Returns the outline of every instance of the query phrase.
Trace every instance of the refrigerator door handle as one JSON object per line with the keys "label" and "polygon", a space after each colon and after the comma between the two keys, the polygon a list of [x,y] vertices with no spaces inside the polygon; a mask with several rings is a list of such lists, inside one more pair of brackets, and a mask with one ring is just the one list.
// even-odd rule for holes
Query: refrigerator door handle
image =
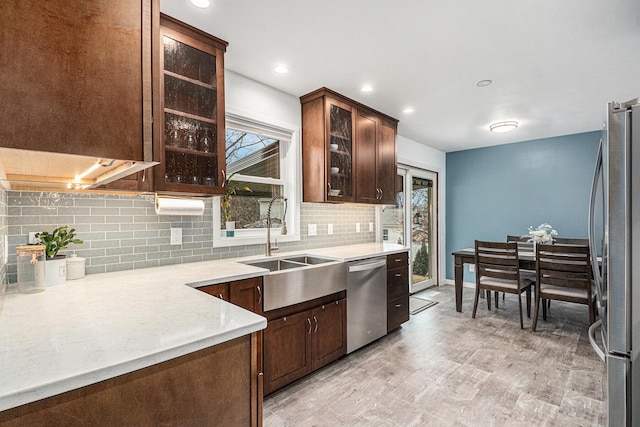
{"label": "refrigerator door handle", "polygon": [[598,181],[602,173],[603,165],[602,155],[603,145],[603,141],[601,138],[600,141],[594,174],[592,184],[590,196],[590,202],[588,220],[589,224],[588,231],[588,237],[590,249],[591,261],[593,276],[598,294],[601,304],[602,293],[603,289],[602,278],[597,257],[596,239],[595,232],[595,210]]}
{"label": "refrigerator door handle", "polygon": [[605,363],[605,354],[604,349],[599,346],[595,338],[596,330],[602,327],[602,320],[598,320],[590,326],[588,332],[591,345],[601,360]]}

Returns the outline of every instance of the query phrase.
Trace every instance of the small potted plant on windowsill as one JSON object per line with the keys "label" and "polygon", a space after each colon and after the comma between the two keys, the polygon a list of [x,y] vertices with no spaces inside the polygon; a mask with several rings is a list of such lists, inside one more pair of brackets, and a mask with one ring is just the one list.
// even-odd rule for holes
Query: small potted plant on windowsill
{"label": "small potted plant on windowsill", "polygon": [[225,193],[221,201],[221,205],[226,223],[225,222],[226,230],[226,237],[234,237],[235,233],[235,221],[232,220],[231,209],[231,202],[233,198],[236,194],[237,190],[240,189],[250,192],[253,191],[247,186],[240,186],[233,182],[232,181],[232,177],[236,174],[234,173],[226,177],[225,184]]}
{"label": "small potted plant on windowsill", "polygon": [[45,231],[37,233],[36,236],[45,247],[45,275],[47,286],[53,286],[66,282],[66,255],[58,254],[58,252],[68,247],[69,244],[80,244],[84,243],[81,239],[77,239],[75,229],[71,229],[67,226],[62,226],[57,228],[51,233]]}

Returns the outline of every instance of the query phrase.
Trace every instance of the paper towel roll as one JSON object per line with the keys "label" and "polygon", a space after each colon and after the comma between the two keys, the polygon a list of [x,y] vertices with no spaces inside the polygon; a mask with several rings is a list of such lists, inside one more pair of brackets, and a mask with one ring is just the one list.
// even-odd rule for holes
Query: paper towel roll
{"label": "paper towel roll", "polygon": [[204,213],[204,201],[199,199],[170,198],[164,197],[156,197],[155,210],[157,215],[170,215],[193,216],[202,216]]}

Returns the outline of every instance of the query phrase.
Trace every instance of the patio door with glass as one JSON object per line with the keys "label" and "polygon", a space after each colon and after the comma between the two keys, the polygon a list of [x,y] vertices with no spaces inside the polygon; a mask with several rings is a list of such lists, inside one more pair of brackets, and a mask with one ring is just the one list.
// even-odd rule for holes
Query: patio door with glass
{"label": "patio door with glass", "polygon": [[437,200],[437,173],[425,170],[400,166],[398,170],[397,182],[396,206],[386,207],[383,214],[383,239],[390,242],[402,244],[410,247],[410,264],[411,270],[410,291],[413,293],[437,284],[438,235]]}

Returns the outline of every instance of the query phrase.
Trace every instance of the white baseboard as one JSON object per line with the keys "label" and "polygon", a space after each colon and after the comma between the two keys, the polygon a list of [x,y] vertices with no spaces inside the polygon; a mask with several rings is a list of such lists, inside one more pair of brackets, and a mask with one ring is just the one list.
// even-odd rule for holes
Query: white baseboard
{"label": "white baseboard", "polygon": [[[471,288],[475,289],[475,283],[471,282],[463,282],[463,288]],[[455,281],[452,279],[445,279],[444,284],[449,285],[455,285]]]}

